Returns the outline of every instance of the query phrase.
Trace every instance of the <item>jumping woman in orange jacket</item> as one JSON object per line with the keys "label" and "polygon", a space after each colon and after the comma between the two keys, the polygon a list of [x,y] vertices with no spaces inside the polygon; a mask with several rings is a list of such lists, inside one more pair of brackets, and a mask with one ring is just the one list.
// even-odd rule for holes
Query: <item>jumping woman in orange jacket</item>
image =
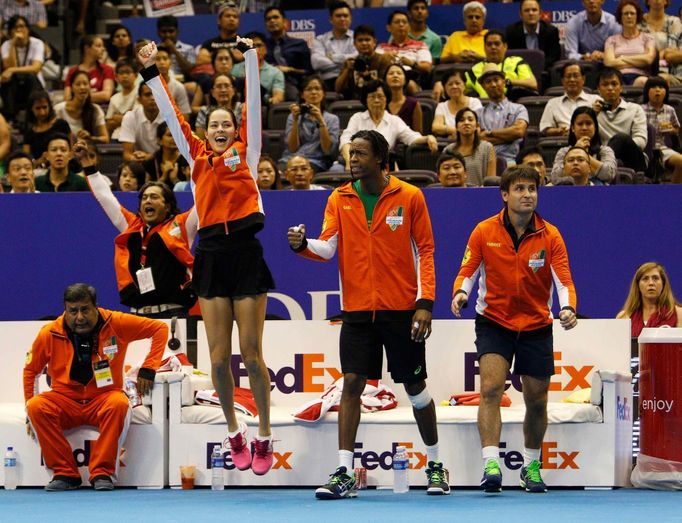
{"label": "jumping woman in orange jacket", "polygon": [[[232,460],[241,471],[251,467],[255,474],[263,475],[272,467],[273,453],[269,414],[270,379],[262,354],[262,338],[268,290],[274,287],[272,276],[264,260],[261,245],[255,234],[263,228],[264,213],[257,185],[257,169],[261,146],[261,127],[260,86],[257,54],[250,40],[238,38],[237,43],[245,58],[246,86],[241,128],[236,128],[234,115],[229,108],[216,108],[207,115],[206,141],[201,140],[192,133],[190,126],[176,106],[168,89],[155,64],[156,44],[152,42],[141,48],[137,56],[144,67],[141,74],[153,93],[161,114],[168,125],[179,149],[190,165],[192,186],[199,218],[199,236],[194,265],[194,287],[198,295],[209,343],[213,383],[218,393],[228,426]],[[244,425],[238,423],[234,409],[234,383],[230,365],[232,324],[235,318],[239,332],[240,349],[259,414],[259,427],[255,442],[255,456],[251,456]]]}

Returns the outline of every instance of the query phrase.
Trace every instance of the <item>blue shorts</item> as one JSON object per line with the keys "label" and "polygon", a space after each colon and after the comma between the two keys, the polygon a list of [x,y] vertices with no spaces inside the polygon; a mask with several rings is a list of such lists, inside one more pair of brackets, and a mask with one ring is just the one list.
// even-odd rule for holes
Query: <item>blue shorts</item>
{"label": "blue shorts", "polygon": [[555,372],[553,349],[553,342],[552,325],[532,331],[518,332],[506,328],[478,314],[475,321],[477,355],[479,360],[485,354],[492,353],[501,355],[509,362],[510,366],[514,364],[514,375],[524,375],[540,379],[550,378]]}

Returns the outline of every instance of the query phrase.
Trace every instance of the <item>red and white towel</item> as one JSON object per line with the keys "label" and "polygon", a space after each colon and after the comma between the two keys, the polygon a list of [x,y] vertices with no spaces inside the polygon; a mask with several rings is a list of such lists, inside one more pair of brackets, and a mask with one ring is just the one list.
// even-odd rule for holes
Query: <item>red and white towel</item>
{"label": "red and white towel", "polygon": [[[258,410],[251,390],[239,387],[235,387],[234,392],[234,405],[235,409],[247,415],[254,417],[258,416]],[[196,392],[195,398],[195,402],[200,405],[220,406],[220,401],[217,392],[214,390],[200,390]]]}
{"label": "red and white towel", "polygon": [[[306,403],[299,408],[293,415],[296,420],[307,422],[314,422],[318,421],[329,411],[337,411],[339,406],[343,388],[343,377],[333,383],[321,396],[320,398]],[[368,380],[361,396],[361,408],[362,412],[372,412],[391,409],[395,408],[398,404],[394,394],[389,387],[377,380]]]}

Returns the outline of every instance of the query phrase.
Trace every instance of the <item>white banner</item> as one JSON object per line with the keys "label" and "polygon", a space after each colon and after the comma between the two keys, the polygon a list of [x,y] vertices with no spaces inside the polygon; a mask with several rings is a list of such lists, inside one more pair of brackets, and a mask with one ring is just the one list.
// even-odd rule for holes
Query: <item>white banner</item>
{"label": "white banner", "polygon": [[159,17],[167,15],[182,16],[190,16],[194,15],[193,4],[191,0],[143,0],[146,17]]}

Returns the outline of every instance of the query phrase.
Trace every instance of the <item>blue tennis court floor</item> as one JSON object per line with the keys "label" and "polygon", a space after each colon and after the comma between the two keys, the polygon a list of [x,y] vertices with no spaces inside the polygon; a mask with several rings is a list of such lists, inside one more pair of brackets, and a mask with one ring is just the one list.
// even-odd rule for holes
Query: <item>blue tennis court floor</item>
{"label": "blue tennis court floor", "polygon": [[495,522],[505,523],[517,521],[551,523],[588,521],[597,523],[614,522],[654,522],[682,521],[682,492],[664,492],[627,489],[605,490],[553,490],[546,494],[529,494],[519,490],[508,490],[498,495],[488,495],[476,490],[453,490],[451,495],[439,497],[427,496],[424,490],[412,490],[406,494],[394,494],[389,490],[365,490],[355,499],[332,501],[319,501],[314,499],[313,489],[227,489],[223,491],[200,489],[188,491],[166,489],[162,490],[119,489],[112,492],[95,492],[89,489],[59,493],[48,493],[40,489],[0,490],[0,522],[9,523],[50,521],[76,523],[83,521],[90,523],[107,522],[128,523],[141,521],[152,522],[210,523],[214,522],[247,523],[266,521],[274,523],[285,522],[360,522],[371,523],[408,521],[418,523],[424,521]]}

